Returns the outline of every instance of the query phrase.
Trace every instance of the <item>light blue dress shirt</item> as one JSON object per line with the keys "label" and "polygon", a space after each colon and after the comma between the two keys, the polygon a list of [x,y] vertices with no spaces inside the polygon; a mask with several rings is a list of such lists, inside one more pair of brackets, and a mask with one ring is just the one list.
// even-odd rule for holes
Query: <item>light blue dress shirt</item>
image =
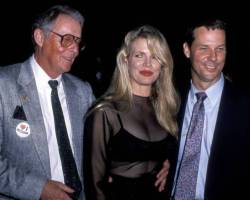
{"label": "light blue dress shirt", "polygon": [[[204,200],[204,191],[206,178],[207,168],[213,136],[217,119],[218,111],[220,103],[221,96],[224,84],[224,78],[222,73],[220,79],[213,85],[203,92],[207,93],[207,97],[204,102],[205,110],[205,115],[203,133],[202,137],[201,150],[198,173],[196,189],[196,200]],[[174,192],[176,183],[176,177],[178,173],[179,167],[182,157],[184,146],[189,125],[191,117],[194,104],[197,100],[195,94],[200,91],[196,89],[191,81],[191,88],[189,92],[186,106],[185,111],[182,128],[181,130],[180,145],[178,157],[177,168],[174,181],[174,185],[172,193]]]}

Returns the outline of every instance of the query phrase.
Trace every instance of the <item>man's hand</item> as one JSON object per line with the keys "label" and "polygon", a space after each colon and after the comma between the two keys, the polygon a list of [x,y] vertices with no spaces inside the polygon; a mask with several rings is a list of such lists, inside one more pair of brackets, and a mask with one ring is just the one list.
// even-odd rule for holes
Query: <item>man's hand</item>
{"label": "man's hand", "polygon": [[55,181],[49,180],[45,185],[42,191],[41,198],[41,200],[72,200],[69,195],[70,194],[74,192],[74,190],[62,183]]}
{"label": "man's hand", "polygon": [[170,164],[168,160],[165,160],[163,164],[162,168],[159,172],[156,177],[157,179],[155,183],[155,187],[158,187],[158,191],[161,192],[165,189],[166,182],[168,173],[169,172]]}

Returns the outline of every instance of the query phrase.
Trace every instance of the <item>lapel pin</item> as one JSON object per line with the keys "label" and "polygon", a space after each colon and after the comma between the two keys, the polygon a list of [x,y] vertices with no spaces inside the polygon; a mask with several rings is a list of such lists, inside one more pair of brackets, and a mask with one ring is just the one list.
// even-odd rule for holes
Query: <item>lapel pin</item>
{"label": "lapel pin", "polygon": [[28,96],[26,95],[22,95],[24,96],[20,96],[21,101],[24,103],[27,101],[28,101]]}
{"label": "lapel pin", "polygon": [[26,122],[23,122],[19,123],[16,127],[16,133],[19,137],[24,138],[29,136],[30,134],[30,125]]}

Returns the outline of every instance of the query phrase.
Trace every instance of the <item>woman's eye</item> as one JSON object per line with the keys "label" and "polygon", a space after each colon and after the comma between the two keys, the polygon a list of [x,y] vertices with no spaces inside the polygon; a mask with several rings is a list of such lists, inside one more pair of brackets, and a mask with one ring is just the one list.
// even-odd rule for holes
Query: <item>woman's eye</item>
{"label": "woman's eye", "polygon": [[135,54],[135,57],[140,58],[144,57],[143,56],[142,54]]}

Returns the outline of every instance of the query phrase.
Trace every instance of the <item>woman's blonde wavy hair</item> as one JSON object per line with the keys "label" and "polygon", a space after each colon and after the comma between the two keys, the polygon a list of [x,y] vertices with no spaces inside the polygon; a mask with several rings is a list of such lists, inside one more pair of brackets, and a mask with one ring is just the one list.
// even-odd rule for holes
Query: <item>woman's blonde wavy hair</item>
{"label": "woman's blonde wavy hair", "polygon": [[153,27],[148,25],[144,25],[127,33],[124,42],[117,55],[116,62],[116,67],[112,78],[111,83],[108,89],[103,96],[99,99],[93,109],[98,109],[108,102],[121,101],[127,102],[127,108],[129,109],[131,105],[133,96],[129,73],[128,70],[128,66],[126,61],[130,53],[131,49],[131,45],[135,40],[139,38],[143,38],[147,40],[148,47],[152,54],[156,56],[161,65],[161,71],[158,78],[154,84],[152,85],[152,89],[150,98],[153,105],[156,117],[160,125],[164,128],[171,134],[177,137],[177,133],[178,129],[177,127],[176,116],[178,111],[179,105],[179,98],[173,83],[173,59],[170,51],[169,46],[166,40],[160,31]]}

